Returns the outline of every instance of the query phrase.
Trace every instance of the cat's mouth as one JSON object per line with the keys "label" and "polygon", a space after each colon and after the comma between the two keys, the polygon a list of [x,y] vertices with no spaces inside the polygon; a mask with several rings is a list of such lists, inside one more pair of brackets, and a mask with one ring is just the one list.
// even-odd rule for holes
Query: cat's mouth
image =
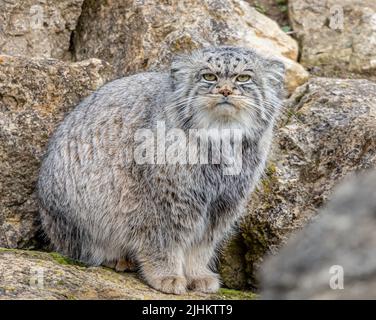
{"label": "cat's mouth", "polygon": [[217,103],[217,106],[225,106],[223,107],[227,106],[231,107],[235,107],[236,106],[232,103],[228,101],[225,101]]}
{"label": "cat's mouth", "polygon": [[207,106],[209,110],[217,116],[226,117],[231,117],[238,113],[241,108],[236,98],[237,97],[226,96],[214,94],[213,95],[209,95],[208,100]]}
{"label": "cat's mouth", "polygon": [[215,106],[215,110],[232,111],[233,111],[239,108],[228,98],[222,98]]}

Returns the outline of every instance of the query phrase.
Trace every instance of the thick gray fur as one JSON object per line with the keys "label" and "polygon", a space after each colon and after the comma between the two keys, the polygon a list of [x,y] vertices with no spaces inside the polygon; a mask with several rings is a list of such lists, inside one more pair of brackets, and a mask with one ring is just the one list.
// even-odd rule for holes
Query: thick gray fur
{"label": "thick gray fur", "polygon": [[[127,258],[136,262],[145,281],[153,287],[162,291],[178,294],[185,292],[187,288],[204,292],[215,292],[219,287],[219,277],[213,272],[212,264],[218,247],[233,225],[244,213],[249,196],[263,171],[272,136],[273,126],[281,104],[284,68],[281,62],[263,57],[249,49],[233,47],[218,47],[203,49],[174,59],[169,73],[142,73],[116,80],[104,86],[87,98],[68,115],[52,137],[40,171],[38,186],[42,227],[57,251],[90,265],[100,265]],[[130,160],[135,146],[135,134],[138,129],[155,129],[157,121],[165,121],[166,129],[177,128],[185,130],[201,128],[240,128],[243,133],[241,172],[237,175],[223,175],[223,165],[209,164],[138,164]],[[251,81],[241,84],[234,82],[234,76],[245,72],[251,75]],[[213,72],[219,77],[214,84],[203,81],[202,72]],[[220,90],[226,87],[232,94],[226,100]],[[225,100],[233,105],[218,109],[218,104]]]}

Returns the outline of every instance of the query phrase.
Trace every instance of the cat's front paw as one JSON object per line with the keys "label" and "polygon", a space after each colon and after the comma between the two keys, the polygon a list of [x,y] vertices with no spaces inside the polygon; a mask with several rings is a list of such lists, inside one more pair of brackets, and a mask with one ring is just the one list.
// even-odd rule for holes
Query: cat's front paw
{"label": "cat's front paw", "polygon": [[156,289],[160,291],[165,293],[169,293],[178,295],[186,293],[187,283],[186,279],[184,277],[178,276],[166,276],[162,277],[159,277],[148,281],[151,286]]}
{"label": "cat's front paw", "polygon": [[214,293],[218,291],[220,287],[220,282],[217,275],[206,275],[204,276],[198,276],[190,279],[188,284],[188,288],[191,290],[200,292],[205,293]]}
{"label": "cat's front paw", "polygon": [[118,272],[134,272],[137,270],[137,266],[134,261],[129,260],[125,259],[120,259],[118,260],[109,262],[105,262],[101,264],[105,267],[107,267],[113,269]]}

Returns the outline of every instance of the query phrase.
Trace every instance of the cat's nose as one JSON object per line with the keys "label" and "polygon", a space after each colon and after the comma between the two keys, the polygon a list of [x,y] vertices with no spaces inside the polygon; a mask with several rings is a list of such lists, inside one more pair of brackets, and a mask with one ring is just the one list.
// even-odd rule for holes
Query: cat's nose
{"label": "cat's nose", "polygon": [[232,90],[231,90],[227,88],[221,88],[218,92],[224,96],[226,97],[232,94],[233,93]]}

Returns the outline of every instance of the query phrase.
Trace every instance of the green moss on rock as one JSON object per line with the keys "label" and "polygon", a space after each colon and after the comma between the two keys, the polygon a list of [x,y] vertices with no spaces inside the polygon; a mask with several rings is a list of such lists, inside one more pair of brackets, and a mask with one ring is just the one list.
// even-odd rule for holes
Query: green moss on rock
{"label": "green moss on rock", "polygon": [[221,258],[221,262],[219,268],[222,280],[227,287],[234,289],[244,289],[247,285],[247,278],[245,273],[245,269],[246,261],[245,262],[246,247],[244,246],[244,242],[240,234],[230,240],[224,248]]}
{"label": "green moss on rock", "polygon": [[65,265],[77,265],[83,267],[85,267],[85,265],[77,261],[70,258],[64,256],[60,254],[55,252],[48,253],[54,260],[60,264]]}
{"label": "green moss on rock", "polygon": [[258,295],[250,291],[244,291],[231,289],[225,288],[221,288],[218,293],[219,298],[220,297],[223,297],[224,299],[235,300],[253,300],[258,298]]}

